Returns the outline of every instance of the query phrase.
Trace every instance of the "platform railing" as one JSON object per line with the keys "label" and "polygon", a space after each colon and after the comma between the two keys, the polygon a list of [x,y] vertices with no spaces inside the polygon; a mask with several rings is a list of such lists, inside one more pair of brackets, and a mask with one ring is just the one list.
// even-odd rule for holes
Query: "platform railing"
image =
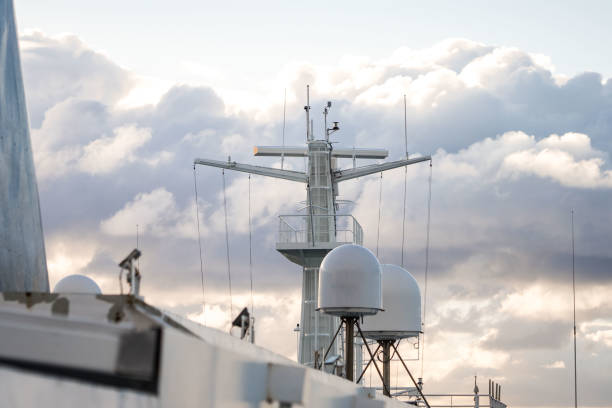
{"label": "platform railing", "polygon": [[[425,394],[430,408],[507,408],[506,404],[500,401],[498,395],[484,394],[462,394],[456,393],[454,394]],[[416,403],[417,406],[422,407],[426,406],[422,400],[418,398],[419,395],[415,387],[391,387],[392,397],[402,400],[409,398]],[[376,387],[376,389],[382,391],[382,387]]]}
{"label": "platform railing", "polygon": [[[353,243],[363,245],[363,229],[357,220],[351,215],[315,215],[293,214],[291,215],[279,215],[278,243],[301,243],[305,244],[338,243]],[[314,232],[314,241],[312,238]]]}

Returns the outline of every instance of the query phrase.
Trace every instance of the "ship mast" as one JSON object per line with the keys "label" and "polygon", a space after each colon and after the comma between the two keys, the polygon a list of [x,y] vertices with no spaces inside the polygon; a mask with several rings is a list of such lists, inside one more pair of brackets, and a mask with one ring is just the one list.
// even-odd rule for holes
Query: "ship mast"
{"label": "ship mast", "polygon": [[[382,149],[345,148],[333,148],[328,136],[340,129],[337,121],[333,123],[333,127],[327,128],[327,117],[332,104],[328,101],[323,112],[325,119],[325,131],[320,139],[315,138],[310,113],[310,104],[309,87],[307,87],[307,104],[304,108],[306,115],[306,146],[255,146],[254,156],[297,157],[307,157],[307,167],[305,172],[250,165],[235,162],[196,158],[194,164],[210,166],[304,183],[306,188],[306,207],[298,214],[279,215],[279,232],[276,249],[290,261],[303,267],[302,303],[298,360],[303,364],[320,367],[325,363],[317,360],[327,348],[339,324],[338,318],[315,310],[318,299],[319,266],[327,253],[337,246],[348,243],[363,244],[363,232],[361,226],[352,215],[337,215],[338,183],[348,180],[417,163],[431,160],[431,156],[426,156],[358,167],[355,164],[356,159],[385,159],[389,151]],[[353,159],[354,167],[346,169],[338,169],[337,158],[346,158]],[[337,345],[332,345],[330,356],[338,355]]]}
{"label": "ship mast", "polygon": [[30,137],[14,13],[13,0],[0,0],[0,292],[21,292],[28,291],[49,292],[49,286],[38,193]]}

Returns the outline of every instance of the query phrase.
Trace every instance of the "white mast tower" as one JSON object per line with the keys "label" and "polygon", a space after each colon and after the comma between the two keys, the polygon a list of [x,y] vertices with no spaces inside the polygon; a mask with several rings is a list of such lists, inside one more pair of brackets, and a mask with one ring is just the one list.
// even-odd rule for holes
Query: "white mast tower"
{"label": "white mast tower", "polygon": [[[338,318],[317,311],[319,266],[327,253],[337,246],[348,243],[363,244],[363,234],[361,226],[352,215],[337,215],[338,205],[336,200],[339,182],[421,162],[431,160],[431,156],[426,156],[378,164],[356,167],[356,159],[385,159],[389,151],[381,149],[333,148],[328,136],[339,129],[338,122],[333,122],[333,127],[327,128],[327,115],[332,102],[328,102],[324,110],[325,124],[325,134],[323,139],[315,139],[312,123],[310,119],[309,88],[307,86],[307,104],[304,108],[306,113],[306,147],[267,147],[255,146],[254,156],[308,157],[307,173],[238,163],[228,160],[224,161],[196,158],[193,163],[300,182],[306,185],[307,198],[304,213],[279,216],[279,233],[276,249],[289,260],[303,267],[302,303],[298,357],[300,363],[311,366],[324,363],[315,361],[315,356],[322,356],[337,328]],[[353,158],[353,168],[341,170],[337,168],[337,158]],[[330,351],[330,355],[338,354],[335,344]]]}

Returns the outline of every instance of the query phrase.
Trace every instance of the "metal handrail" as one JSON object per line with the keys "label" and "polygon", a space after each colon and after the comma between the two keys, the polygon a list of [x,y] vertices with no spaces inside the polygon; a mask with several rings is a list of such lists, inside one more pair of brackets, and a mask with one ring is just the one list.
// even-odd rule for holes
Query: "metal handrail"
{"label": "metal handrail", "polygon": [[[333,215],[323,214],[288,214],[279,216],[278,243],[306,243],[310,242],[312,233],[308,224],[309,220],[318,220],[325,218],[334,220],[334,226],[328,231],[315,232],[315,242],[319,243],[324,242],[324,243],[333,242],[344,243],[348,242],[362,244],[363,240],[363,229],[357,220],[350,214]],[[298,225],[290,220],[298,220]]]}
{"label": "metal handrail", "polygon": [[[494,396],[486,393],[484,394],[479,394],[470,393],[466,394],[423,394],[428,398],[450,398],[450,404],[442,402],[441,400],[439,404],[431,403],[429,404],[431,408],[476,408],[474,407],[483,408],[504,408],[507,406],[500,401],[496,400]],[[410,392],[414,391],[414,389],[410,387],[392,387],[392,391],[397,391],[392,395],[397,398],[403,398],[414,397],[417,395],[409,395]],[[478,396],[481,403],[462,401],[454,402],[453,398],[463,399],[464,398],[474,398]],[[382,389],[382,387],[374,387],[378,390]],[[418,406],[424,406],[419,404]]]}

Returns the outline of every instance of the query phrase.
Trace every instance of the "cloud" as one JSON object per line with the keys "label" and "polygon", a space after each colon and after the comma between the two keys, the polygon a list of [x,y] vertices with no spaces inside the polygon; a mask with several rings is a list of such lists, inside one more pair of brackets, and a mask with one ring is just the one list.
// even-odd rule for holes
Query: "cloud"
{"label": "cloud", "polygon": [[20,44],[25,83],[28,89],[27,96],[28,109],[33,127],[38,127],[44,118],[46,111],[62,101],[72,98],[95,100],[108,104],[112,104],[120,99],[132,86],[131,74],[120,67],[101,53],[94,51],[85,44],[75,35],[67,35],[56,37],[50,37],[39,31],[27,31],[20,38]]}
{"label": "cloud", "polygon": [[560,361],[555,361],[549,364],[544,365],[544,368],[553,369],[563,369],[565,368],[565,364],[564,362],[559,360]]}
{"label": "cloud", "polygon": [[65,144],[61,147],[50,145],[45,141],[41,140],[41,136],[35,131],[34,140],[37,147],[36,156],[41,179],[59,177],[71,172],[80,172],[94,175],[111,173],[128,163],[139,162],[153,167],[172,159],[173,154],[162,150],[152,157],[140,158],[134,153],[151,139],[151,130],[130,124],[112,129],[113,136],[102,135],[86,144]]}
{"label": "cloud", "polygon": [[597,343],[609,348],[612,348],[612,321],[608,319],[594,319],[596,320],[589,321],[580,325],[580,331],[585,334],[586,338],[590,341]]}
{"label": "cloud", "polygon": [[196,209],[187,208],[179,210],[172,193],[163,188],[159,188],[148,193],[140,193],[130,202],[109,218],[100,222],[101,231],[109,235],[120,236],[135,236],[135,226],[138,225],[144,235],[150,234],[159,237],[166,237],[164,236],[194,238],[194,231],[191,212]]}
{"label": "cloud", "polygon": [[[330,97],[333,102],[329,120],[339,121],[341,130],[333,135],[334,146],[388,147],[391,161],[405,155],[403,94],[407,97],[406,123],[410,156],[432,154],[433,168],[424,163],[375,175],[339,184],[340,198],[355,201],[350,210],[365,229],[365,246],[376,248],[383,263],[404,263],[423,286],[430,170],[432,189],[425,353],[425,384],[431,392],[471,388],[474,373],[503,382],[511,405],[565,404],[557,389],[566,382],[565,370],[548,368],[564,361],[570,350],[570,209],[575,208],[577,303],[580,367],[591,389],[588,404],[604,406],[612,396],[598,374],[612,363],[610,332],[610,250],[611,222],[612,82],[593,72],[568,78],[557,75],[549,58],[510,47],[488,45],[464,39],[449,39],[420,50],[402,48],[385,58],[345,57],[327,66],[290,62],[256,92],[172,83],[128,72],[74,36],[53,38],[37,32],[22,35],[23,59],[51,282],[76,271],[95,277],[106,294],[119,291],[117,264],[135,245],[138,223],[142,287],[146,300],[174,312],[224,329],[229,317],[228,268],[232,278],[234,306],[249,305],[252,272],[259,343],[292,357],[295,353],[293,328],[300,318],[301,269],[274,251],[279,214],[295,213],[306,197],[303,184],[226,171],[225,178],[231,266],[225,262],[225,219],[221,170],[202,167],[196,168],[202,247],[201,271],[195,214],[193,157],[203,157],[280,167],[278,158],[251,158],[252,145],[279,145],[283,132],[282,90],[287,87],[286,145],[304,144],[304,86],[310,82],[315,136],[322,136],[322,118],[316,114]],[[303,171],[303,159],[285,159],[285,167]],[[352,160],[340,160],[340,167],[352,167]],[[408,193],[404,219],[403,189]],[[406,353],[416,350],[406,343]],[[419,362],[408,363],[417,371]]]}
{"label": "cloud", "polygon": [[[602,157],[606,155],[602,152],[592,151],[590,139],[586,134],[569,133],[561,136],[552,135],[535,143],[533,148],[515,152],[505,158],[501,172],[512,177],[517,177],[530,174],[551,179],[569,187],[590,188],[612,188],[612,170],[604,170],[605,161]],[[574,150],[578,156],[584,156],[595,153],[596,157],[586,158],[578,160],[571,154]]]}
{"label": "cloud", "polygon": [[90,174],[101,174],[111,172],[119,166],[125,161],[133,161],[134,157],[133,152],[151,139],[151,133],[149,129],[140,129],[134,126],[125,126],[114,129],[114,137],[105,137],[95,140],[84,147],[83,151],[83,155],[79,160],[78,165],[79,169]]}

